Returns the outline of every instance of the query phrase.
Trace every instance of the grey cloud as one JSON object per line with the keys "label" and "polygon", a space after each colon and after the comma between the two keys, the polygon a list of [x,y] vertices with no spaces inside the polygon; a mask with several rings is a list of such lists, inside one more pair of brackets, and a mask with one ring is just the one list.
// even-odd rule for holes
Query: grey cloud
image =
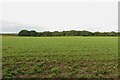
{"label": "grey cloud", "polygon": [[[38,31],[36,30],[43,31],[44,29],[45,28],[38,26],[34,25],[32,26],[28,24],[22,24],[13,22],[5,21],[1,21],[0,23],[2,23],[2,32],[5,33],[10,33],[8,32],[12,33],[10,32],[15,33],[17,33],[21,30],[25,29],[30,30],[34,30]],[[1,32],[0,31],[0,33],[1,33]]]}

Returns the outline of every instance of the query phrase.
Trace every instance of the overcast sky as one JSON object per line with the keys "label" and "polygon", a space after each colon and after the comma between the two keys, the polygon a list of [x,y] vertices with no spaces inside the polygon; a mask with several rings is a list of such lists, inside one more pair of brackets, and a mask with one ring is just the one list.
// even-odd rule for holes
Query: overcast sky
{"label": "overcast sky", "polygon": [[3,3],[2,6],[2,29],[3,27],[2,31],[3,33],[18,32],[23,29],[41,31],[54,31],[73,30],[80,30],[97,31],[102,31],[100,32],[109,31],[117,31],[118,29],[118,7],[117,2],[70,2],[57,2],[31,3],[14,3],[10,2],[12,3]]}

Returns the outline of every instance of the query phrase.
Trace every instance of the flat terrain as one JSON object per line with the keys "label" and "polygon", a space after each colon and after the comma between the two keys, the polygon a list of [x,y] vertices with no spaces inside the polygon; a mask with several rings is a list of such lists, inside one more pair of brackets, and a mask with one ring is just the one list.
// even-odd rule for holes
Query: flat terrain
{"label": "flat terrain", "polygon": [[115,78],[118,76],[118,69],[117,71],[118,64],[118,60],[117,62],[118,56],[118,38],[116,37],[83,37],[79,36],[69,37],[21,37],[3,36],[2,40],[3,50],[2,54],[3,58],[2,57],[3,65],[3,78],[11,77],[14,78],[14,77],[21,78],[52,78],[56,77],[71,78],[71,77],[76,78]]}

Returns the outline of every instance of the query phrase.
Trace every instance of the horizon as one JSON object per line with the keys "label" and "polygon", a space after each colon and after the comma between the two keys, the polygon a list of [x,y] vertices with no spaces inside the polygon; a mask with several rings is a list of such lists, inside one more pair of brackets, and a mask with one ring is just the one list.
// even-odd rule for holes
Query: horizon
{"label": "horizon", "polygon": [[[0,31],[0,34],[18,34],[21,30],[22,31],[21,29],[19,32],[9,32],[1,33]],[[86,31],[94,33],[96,32],[105,33],[105,31],[104,32],[97,31],[93,32],[88,30],[73,30],[76,31]],[[35,31],[39,33],[40,32],[48,32],[46,31],[42,31],[30,30],[26,30],[29,31]],[[118,31],[106,31],[107,32],[113,32],[118,33]],[[64,30],[67,31],[73,31],[71,30]],[[56,32],[54,31],[47,31],[50,32]],[[64,32],[62,31],[57,31],[60,32]],[[22,29],[25,30],[27,29]]]}

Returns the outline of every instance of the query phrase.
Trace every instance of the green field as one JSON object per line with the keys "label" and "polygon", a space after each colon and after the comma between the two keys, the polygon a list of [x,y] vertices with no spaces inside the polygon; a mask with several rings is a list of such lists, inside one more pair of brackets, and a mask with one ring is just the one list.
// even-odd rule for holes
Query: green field
{"label": "green field", "polygon": [[3,40],[2,45],[3,50],[2,53],[3,74],[3,78],[9,78],[7,77],[16,78],[53,78],[55,77],[70,78],[117,78],[118,74],[118,69],[117,71],[118,63],[118,37],[83,37],[79,36],[69,37],[21,37],[3,36],[2,39]]}

